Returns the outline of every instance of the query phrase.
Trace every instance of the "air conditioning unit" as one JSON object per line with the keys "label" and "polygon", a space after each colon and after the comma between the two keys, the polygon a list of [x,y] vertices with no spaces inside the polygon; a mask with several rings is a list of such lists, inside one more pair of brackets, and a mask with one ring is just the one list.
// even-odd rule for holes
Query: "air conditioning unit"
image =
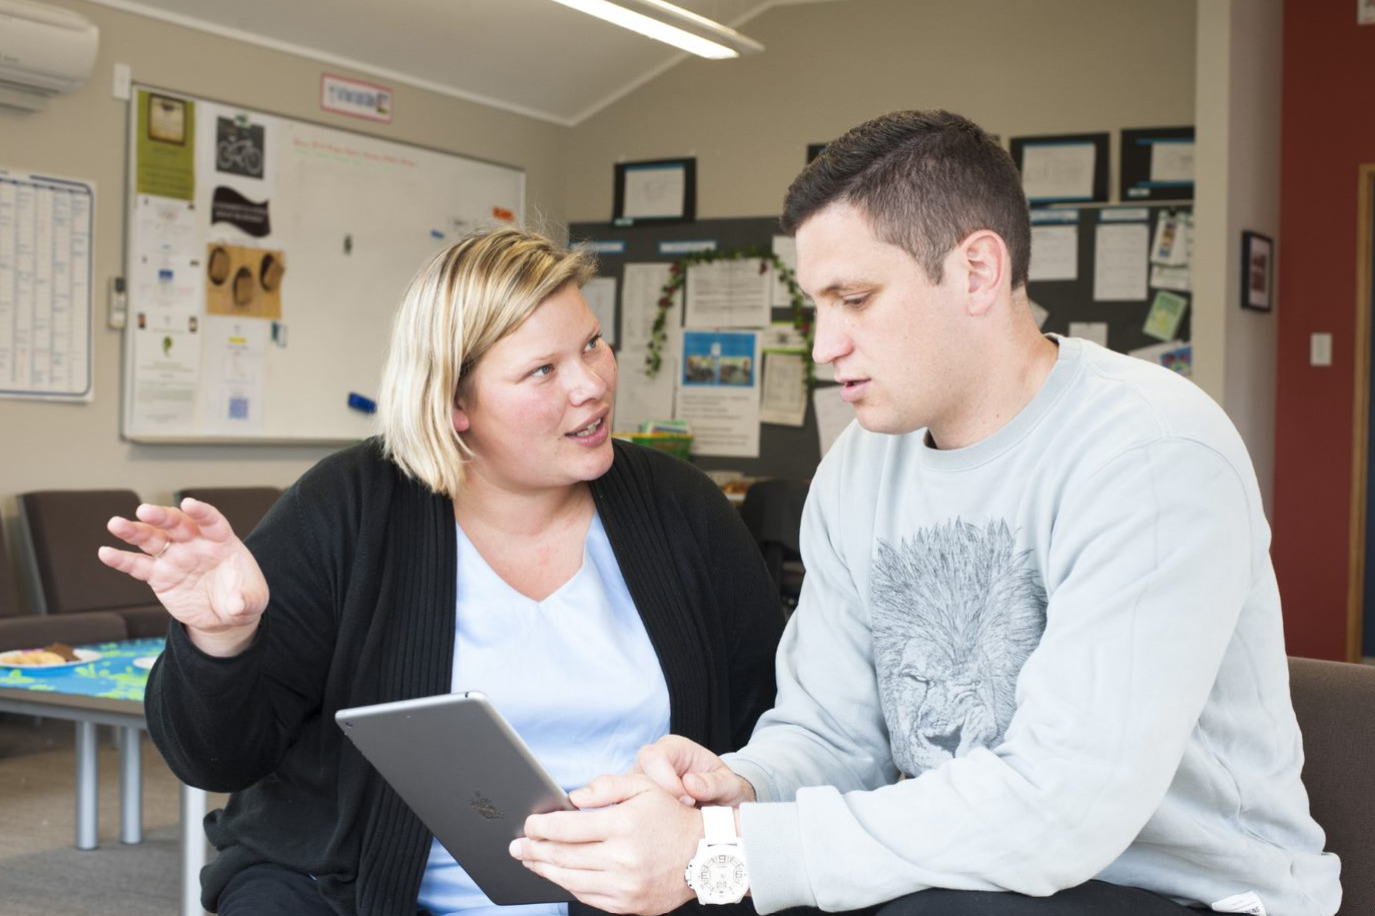
{"label": "air conditioning unit", "polygon": [[91,73],[97,54],[99,32],[96,26],[79,14],[54,6],[23,0],[0,0],[0,104],[35,110],[42,109],[51,95],[75,91],[83,85]]}

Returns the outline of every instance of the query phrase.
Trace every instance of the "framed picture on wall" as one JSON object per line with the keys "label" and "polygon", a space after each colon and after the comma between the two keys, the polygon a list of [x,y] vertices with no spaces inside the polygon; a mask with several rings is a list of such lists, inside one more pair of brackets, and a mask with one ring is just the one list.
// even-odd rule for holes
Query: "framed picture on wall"
{"label": "framed picture on wall", "polygon": [[1058,203],[1106,202],[1108,198],[1108,163],[1109,133],[1093,133],[1089,134],[1013,137],[1010,141],[1010,152],[1022,175],[1023,189],[1032,207]]}
{"label": "framed picture on wall", "polygon": [[1121,131],[1120,154],[1120,197],[1121,201],[1142,200],[1188,200],[1194,197],[1194,170],[1195,132],[1192,126],[1167,128],[1125,129]]}
{"label": "framed picture on wall", "polygon": [[615,164],[615,194],[613,208],[613,221],[631,224],[645,222],[689,222],[695,220],[696,174],[696,158],[673,159],[622,163]]}
{"label": "framed picture on wall", "polygon": [[1243,308],[1269,312],[1272,308],[1274,299],[1273,281],[1274,273],[1274,244],[1272,238],[1250,231],[1243,231],[1242,237],[1241,278],[1241,304]]}

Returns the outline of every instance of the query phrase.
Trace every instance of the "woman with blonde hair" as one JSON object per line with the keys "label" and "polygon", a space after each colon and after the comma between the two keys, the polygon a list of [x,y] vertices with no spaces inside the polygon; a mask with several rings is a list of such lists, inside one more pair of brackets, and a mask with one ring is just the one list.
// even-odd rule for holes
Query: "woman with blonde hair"
{"label": "woman with blonde hair", "polygon": [[[101,549],[100,560],[150,584],[173,617],[165,651],[150,676],[146,704],[150,734],[177,776],[189,784],[232,794],[228,805],[206,817],[207,834],[220,853],[202,874],[203,905],[222,914],[434,914],[495,912],[495,907],[341,734],[332,717],[341,708],[475,689],[490,695],[565,789],[632,765],[637,749],[672,731],[723,752],[741,745],[774,697],[773,655],[782,625],[779,603],[752,540],[724,498],[705,476],[677,458],[610,439],[617,366],[579,289],[594,272],[590,257],[515,228],[471,235],[435,256],[412,281],[397,315],[380,398],[381,435],[325,459],[296,482],[243,542],[213,506],[187,499],[178,508],[140,505],[136,520],[112,519],[108,528],[136,550]],[[587,911],[576,903],[516,909],[542,914]]]}

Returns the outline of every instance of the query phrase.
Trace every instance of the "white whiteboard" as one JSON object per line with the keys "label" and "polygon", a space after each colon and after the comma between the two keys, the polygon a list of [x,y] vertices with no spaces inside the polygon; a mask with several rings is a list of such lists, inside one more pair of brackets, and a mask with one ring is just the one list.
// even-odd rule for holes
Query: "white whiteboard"
{"label": "white whiteboard", "polygon": [[147,87],[136,87],[130,115],[129,217],[126,271],[130,315],[124,341],[123,435],[134,441],[349,442],[374,433],[374,416],[349,406],[351,393],[375,402],[393,315],[406,285],[430,254],[474,228],[523,216],[524,171]]}

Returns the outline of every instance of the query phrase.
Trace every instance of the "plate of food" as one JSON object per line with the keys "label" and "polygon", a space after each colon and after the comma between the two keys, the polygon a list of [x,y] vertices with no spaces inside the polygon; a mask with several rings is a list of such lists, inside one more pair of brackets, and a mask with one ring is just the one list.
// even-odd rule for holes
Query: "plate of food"
{"label": "plate of food", "polygon": [[155,655],[134,658],[132,664],[136,667],[143,670],[151,670],[158,657]]}
{"label": "plate of food", "polygon": [[0,667],[12,668],[35,673],[69,669],[101,659],[103,654],[92,650],[76,649],[62,643],[54,643],[42,648],[16,650],[0,653]]}

